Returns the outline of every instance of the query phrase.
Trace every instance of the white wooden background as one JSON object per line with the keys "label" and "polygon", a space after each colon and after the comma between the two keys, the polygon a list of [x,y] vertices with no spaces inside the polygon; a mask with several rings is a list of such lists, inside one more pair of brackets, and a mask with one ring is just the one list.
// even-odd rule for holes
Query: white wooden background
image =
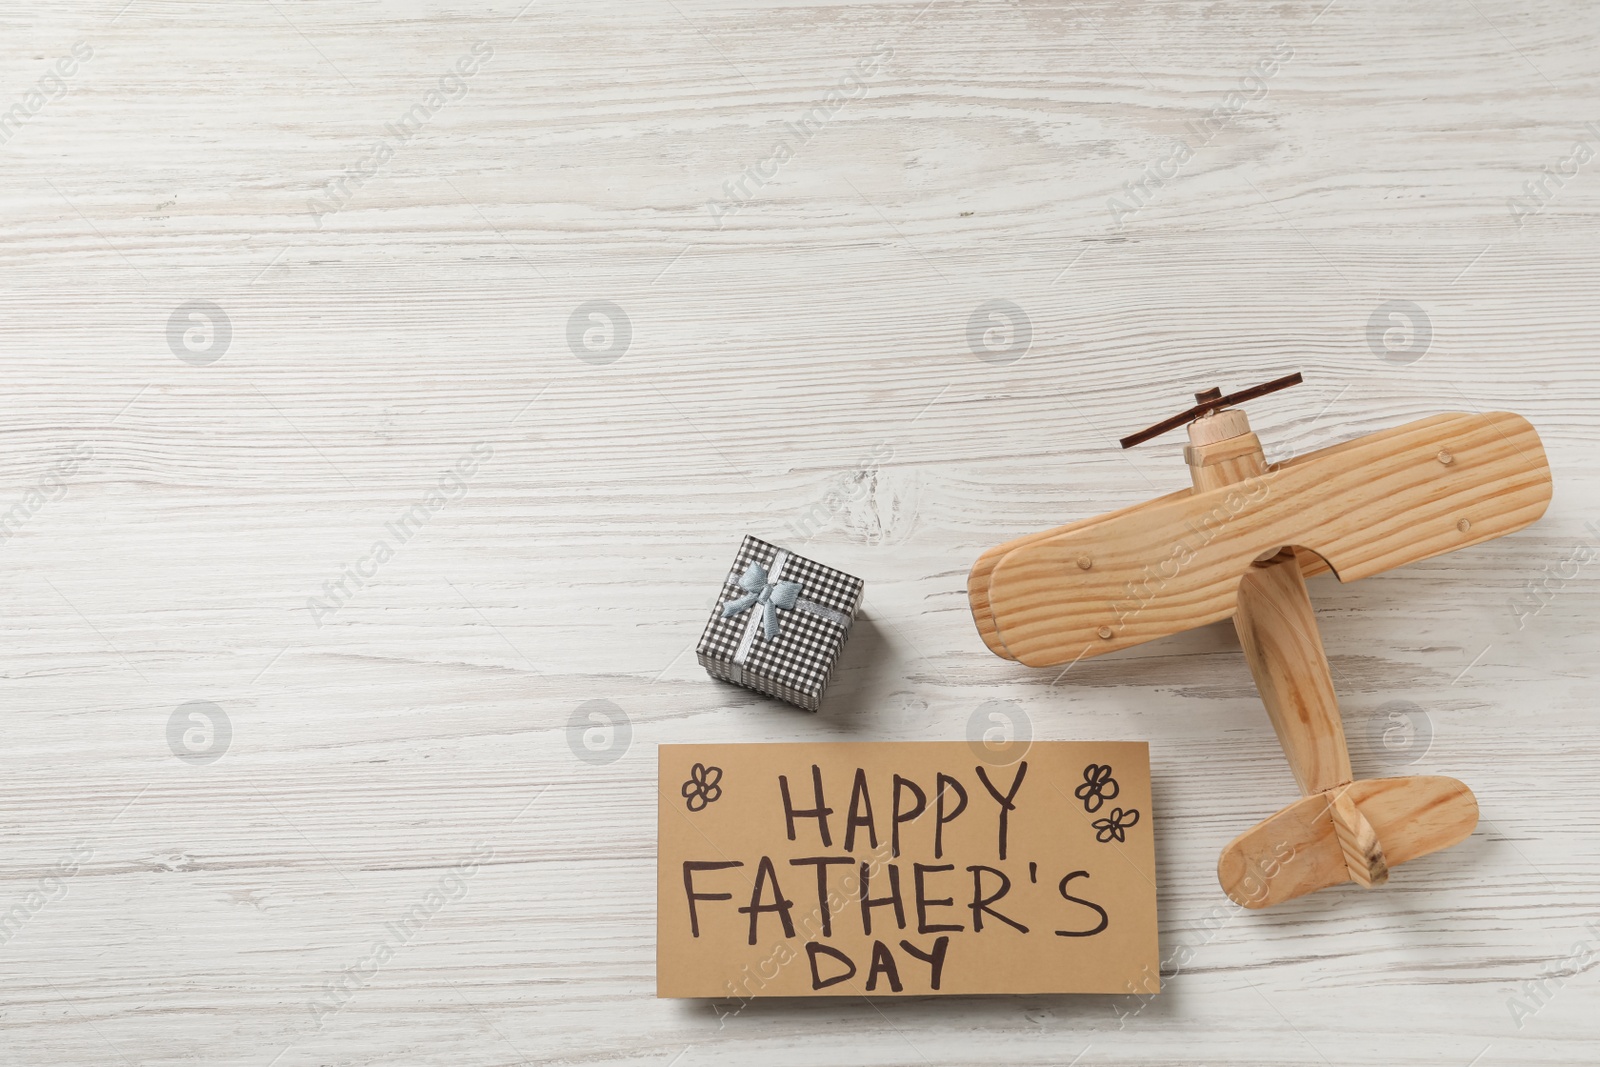
{"label": "white wooden background", "polygon": [[[1021,1064],[1591,1064],[1598,1040],[1600,861],[1594,544],[1599,543],[1599,161],[1600,125],[1600,11],[1580,0],[1180,2],[638,0],[634,3],[75,0],[0,12],[0,111],[19,106],[0,150],[0,383],[4,713],[0,768],[0,1060],[8,1065]],[[1151,1001],[1105,996],[709,1005],[653,999],[655,745],[687,740],[961,739],[1007,721],[1039,738],[1149,739],[1155,766],[1166,992]],[[1270,454],[1323,445],[1440,410],[1517,410],[1543,434],[1557,485],[1549,514],[1517,536],[1356,584],[1313,583],[1360,774],[1451,773],[1477,791],[1484,820],[1466,844],[1402,868],[1382,891],[1332,890],[1260,914],[1229,907],[1213,876],[1220,846],[1295,792],[1230,630],[1214,626],[1055,674],[1002,662],[983,649],[966,610],[965,571],[990,544],[1186,485],[1180,434],[1123,454],[1113,440],[1179,408],[1196,388],[1244,386],[1294,370],[1308,383],[1250,408]],[[823,712],[813,717],[706,679],[690,648],[743,532],[783,541],[865,577],[867,605]],[[478,43],[493,52],[342,206],[319,220],[310,208]],[[841,83],[855,94],[735,212],[706,209]],[[476,446],[489,458],[375,570],[369,553]],[[1181,138],[1194,156],[1118,227],[1107,203]],[[1016,339],[1001,322],[974,353],[968,318],[987,300],[1010,301],[1031,326],[1022,359],[977,358]],[[1205,145],[1193,130],[1262,61],[1289,54]],[[336,612],[310,604],[354,565],[374,574]],[[627,315],[626,349],[602,320],[568,321],[588,301],[610,301]],[[389,926],[441,888],[449,899],[406,941]],[[1519,222],[1508,202],[1549,166],[1544,203]],[[1410,302],[1391,330],[1368,322],[1389,301]],[[828,514],[809,540],[790,529],[814,505]],[[1528,582],[1542,583],[1539,613],[1516,614]]]}

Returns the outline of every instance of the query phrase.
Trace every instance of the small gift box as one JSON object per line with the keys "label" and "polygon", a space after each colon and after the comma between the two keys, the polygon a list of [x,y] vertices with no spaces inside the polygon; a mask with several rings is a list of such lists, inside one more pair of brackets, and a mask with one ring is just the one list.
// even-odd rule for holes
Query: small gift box
{"label": "small gift box", "polygon": [[862,580],[747,534],[697,648],[698,661],[714,677],[782,699],[806,710],[816,711],[855,616],[863,588]]}

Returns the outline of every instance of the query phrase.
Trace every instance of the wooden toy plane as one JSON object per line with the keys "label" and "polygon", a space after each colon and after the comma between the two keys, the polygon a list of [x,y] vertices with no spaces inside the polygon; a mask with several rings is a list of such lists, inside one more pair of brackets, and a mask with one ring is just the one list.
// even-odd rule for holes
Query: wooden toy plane
{"label": "wooden toy plane", "polygon": [[1299,383],[1298,373],[1226,397],[1215,389],[1196,394],[1196,407],[1121,441],[1124,449],[1187,423],[1190,489],[1003,544],[979,557],[968,578],[969,599],[980,636],[996,655],[1036,667],[1057,666],[1232,617],[1256,685],[1303,796],[1237,837],[1221,852],[1219,882],[1235,902],[1257,909],[1349,881],[1368,888],[1385,882],[1391,867],[1464,840],[1476,825],[1479,809],[1470,788],[1453,778],[1428,776],[1354,780],[1331,676],[1304,579],[1328,570],[1347,582],[1517,531],[1542,516],[1551,497],[1551,475],[1539,436],[1526,420],[1511,413],[1440,414],[1269,465],[1238,403]]}

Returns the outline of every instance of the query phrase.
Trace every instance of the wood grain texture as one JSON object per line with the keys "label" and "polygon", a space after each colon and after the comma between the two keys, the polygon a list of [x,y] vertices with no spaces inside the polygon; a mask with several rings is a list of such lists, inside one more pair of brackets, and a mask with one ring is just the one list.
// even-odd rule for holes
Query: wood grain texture
{"label": "wood grain texture", "polygon": [[1328,662],[1296,552],[1289,550],[1267,561],[1251,565],[1239,583],[1237,607],[1233,620],[1243,654],[1301,792],[1308,795],[1348,783],[1351,779],[1350,759]]}
{"label": "wood grain texture", "polygon": [[1233,616],[1239,583],[1253,560],[1287,546],[1319,555],[1346,582],[1516,532],[1541,517],[1551,496],[1551,476],[1539,437],[1525,418],[1494,411],[1479,415],[1444,414],[1371,434],[1288,460],[1238,484],[1227,484],[1022,545],[998,560],[990,578],[987,608],[1009,657],[1032,666],[1052,666],[1125,648]]}
{"label": "wood grain texture", "polygon": [[[1347,788],[1353,777],[1347,743],[1329,666],[1303,573],[1302,550],[1290,546],[1255,557],[1238,583],[1233,623],[1258,693],[1303,795],[1323,793],[1349,881],[1370,889],[1387,881],[1388,860],[1374,828]],[[1189,425],[1185,456],[1196,493],[1260,479],[1267,471],[1262,449],[1242,410],[1211,413]],[[1222,883],[1230,898],[1254,906],[1253,894],[1242,893],[1236,881]],[[1449,842],[1420,842],[1414,850],[1419,855],[1456,842],[1470,827]],[[1275,903],[1269,881],[1261,903]]]}
{"label": "wood grain texture", "polygon": [[1472,791],[1459,781],[1442,775],[1363,779],[1342,788],[1304,797],[1242,833],[1225,847],[1218,861],[1218,877],[1231,899],[1247,908],[1264,908],[1348,881],[1367,887],[1387,882],[1391,868],[1464,841],[1479,823],[1479,809]]}
{"label": "wood grain texture", "polygon": [[[0,1058],[8,1064],[495,1067],[512,1064],[1140,1064],[1590,1064],[1600,984],[1577,947],[1600,912],[1596,691],[1599,394],[1600,176],[1591,162],[1552,180],[1600,114],[1600,16],[1585,2],[1155,4],[937,3],[353,3],[70,0],[0,10],[0,115],[85,40],[95,52],[2,143],[0,514],[26,506],[0,547],[6,696],[0,762],[0,915],[76,867],[0,948]],[[1150,740],[1165,986],[1161,996],[690,1006],[653,1001],[655,747],[658,742],[978,738],[1005,727],[1040,738]],[[1539,429],[1556,482],[1549,513],[1521,532],[1355,584],[1310,580],[1358,776],[1446,773],[1473,784],[1483,822],[1463,844],[1401,867],[1380,893],[1339,887],[1259,913],[1236,908],[1217,890],[1217,852],[1295,790],[1231,631],[1216,625],[1054,671],[996,659],[974,633],[962,578],[990,546],[1188,488],[1179,439],[1115,447],[1204,388],[1247,386],[1298,369],[1307,383],[1250,407],[1269,461],[1444,411],[1515,410]],[[867,602],[822,711],[811,717],[706,679],[691,651],[740,535],[751,531],[863,576]],[[883,43],[894,55],[719,226],[709,209]],[[232,725],[224,756],[197,766],[172,755],[168,723],[189,701],[211,701]],[[216,303],[232,327],[222,358],[201,367],[175,356],[168,322],[190,300]],[[625,310],[632,336],[614,363],[581,360],[567,334],[575,311],[598,299]],[[379,970],[361,963],[483,843],[493,852]],[[402,145],[389,133],[480,40],[494,55]],[[1109,204],[1187,136],[1194,157],[1118,225]],[[1207,142],[1193,132],[1282,44],[1294,52]],[[395,550],[333,614],[310,607],[383,539]],[[405,542],[385,532],[444,481],[454,498]],[[580,317],[577,347],[592,359],[616,345],[603,323]],[[179,318],[178,351],[215,351],[203,322]],[[358,189],[349,177],[387,136],[398,148]],[[457,491],[449,474],[481,442],[493,450]],[[1507,202],[1538,179],[1549,191],[1520,221]],[[1029,336],[985,311],[993,299],[1017,305]],[[337,213],[312,214],[342,175],[351,194]],[[320,1021],[311,1006],[339,981],[350,996]]]}
{"label": "wood grain texture", "polygon": [[[1303,574],[1302,553],[1289,546],[1252,561],[1238,583],[1233,623],[1244,655],[1269,718],[1302,793],[1308,795],[1347,784],[1352,777],[1349,754],[1331,674]],[[1211,413],[1190,425],[1185,456],[1195,492],[1203,492],[1261,477],[1267,471],[1261,446],[1243,411],[1235,409]],[[1357,810],[1349,821],[1351,826],[1362,822]],[[1320,558],[1306,551],[1305,559]]]}
{"label": "wood grain texture", "polygon": [[[1388,882],[1389,860],[1373,826],[1351,795],[1348,786],[1332,792],[1329,812],[1343,857],[1349,880],[1366,889]],[[1453,844],[1466,837],[1476,825],[1476,808],[1474,803],[1473,818],[1449,839],[1448,844]],[[1432,847],[1419,847],[1418,855],[1437,850]],[[1425,846],[1432,846],[1435,842],[1424,842]]]}

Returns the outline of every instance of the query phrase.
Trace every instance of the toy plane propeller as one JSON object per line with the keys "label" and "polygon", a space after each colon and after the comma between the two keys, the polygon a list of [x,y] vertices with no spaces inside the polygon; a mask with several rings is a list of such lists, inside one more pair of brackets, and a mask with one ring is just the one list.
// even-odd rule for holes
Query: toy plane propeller
{"label": "toy plane propeller", "polygon": [[1227,397],[1214,389],[1196,395],[1196,407],[1121,441],[1126,448],[1186,424],[1190,443],[1184,451],[1193,488],[1003,544],[980,556],[968,579],[969,599],[980,636],[997,656],[1038,667],[1068,664],[1231,617],[1254,679],[1303,797],[1236,837],[1221,853],[1217,876],[1230,898],[1247,907],[1264,907],[1349,881],[1368,888],[1384,883],[1391,867],[1462,841],[1477,825],[1478,805],[1469,787],[1438,775],[1354,780],[1330,670],[1304,579],[1329,569],[1345,583],[1511,533],[1539,519],[1551,498],[1551,476],[1540,438],[1527,420],[1510,413],[1436,415],[1269,465],[1238,403],[1299,383],[1296,374]]}

